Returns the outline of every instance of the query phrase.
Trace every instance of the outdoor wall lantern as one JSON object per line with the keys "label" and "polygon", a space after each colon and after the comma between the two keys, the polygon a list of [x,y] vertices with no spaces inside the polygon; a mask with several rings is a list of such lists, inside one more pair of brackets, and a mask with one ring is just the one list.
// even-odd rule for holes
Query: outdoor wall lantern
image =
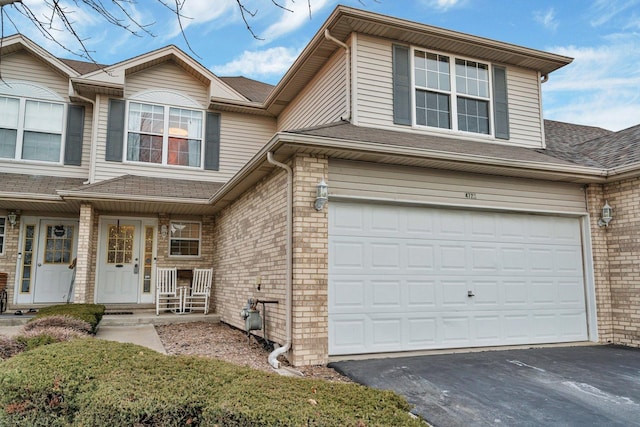
{"label": "outdoor wall lantern", "polygon": [[12,229],[13,229],[17,222],[17,213],[14,211],[12,211],[8,213],[7,218]]}
{"label": "outdoor wall lantern", "polygon": [[168,228],[166,224],[164,224],[161,226],[160,233],[163,240],[166,240],[168,233]]}
{"label": "outdoor wall lantern", "polygon": [[328,186],[323,178],[321,182],[317,185],[316,192],[316,197],[314,205],[315,209],[319,211],[323,209],[326,204],[328,200]]}
{"label": "outdoor wall lantern", "polygon": [[600,226],[608,226],[608,225],[613,218],[612,214],[613,212],[612,208],[608,203],[606,200],[605,204],[602,209],[602,213],[601,218],[598,222],[599,227]]}

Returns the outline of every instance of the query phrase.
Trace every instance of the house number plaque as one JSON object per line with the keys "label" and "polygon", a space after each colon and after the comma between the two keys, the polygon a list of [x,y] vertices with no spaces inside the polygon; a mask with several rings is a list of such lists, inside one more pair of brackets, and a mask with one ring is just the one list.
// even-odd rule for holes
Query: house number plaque
{"label": "house number plaque", "polygon": [[477,194],[473,192],[466,192],[465,194],[465,198],[468,199],[477,199]]}

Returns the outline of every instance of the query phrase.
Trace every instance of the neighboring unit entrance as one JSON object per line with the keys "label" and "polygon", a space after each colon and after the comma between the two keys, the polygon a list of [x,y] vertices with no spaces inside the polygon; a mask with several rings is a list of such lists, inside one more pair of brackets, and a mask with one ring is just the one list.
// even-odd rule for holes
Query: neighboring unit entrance
{"label": "neighboring unit entrance", "polygon": [[580,219],[555,216],[341,202],[330,203],[329,216],[329,355],[505,345],[582,341],[588,339]]}
{"label": "neighboring unit entrance", "polygon": [[98,255],[98,277],[96,287],[97,296],[95,300],[99,303],[129,303],[152,302],[151,275],[151,266],[153,257],[155,228],[153,225],[146,224],[144,220],[118,219],[109,219],[103,218],[101,222]]}

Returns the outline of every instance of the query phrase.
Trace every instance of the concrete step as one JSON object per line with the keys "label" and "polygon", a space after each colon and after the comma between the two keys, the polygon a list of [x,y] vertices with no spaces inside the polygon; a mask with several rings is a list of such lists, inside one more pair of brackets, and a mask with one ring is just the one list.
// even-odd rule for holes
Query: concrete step
{"label": "concrete step", "polygon": [[202,313],[191,313],[177,314],[169,312],[167,313],[161,313],[157,317],[155,311],[136,311],[131,314],[110,314],[107,312],[102,319],[99,326],[132,326],[148,324],[153,325],[163,325],[180,323],[199,322],[203,322],[220,323],[221,315],[211,313],[206,315]]}

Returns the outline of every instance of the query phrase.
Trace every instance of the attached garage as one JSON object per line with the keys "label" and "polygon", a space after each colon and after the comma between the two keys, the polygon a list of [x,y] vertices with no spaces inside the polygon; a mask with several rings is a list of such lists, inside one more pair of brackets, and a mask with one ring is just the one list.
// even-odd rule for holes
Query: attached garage
{"label": "attached garage", "polygon": [[[346,198],[333,197],[329,207],[329,274],[328,289],[329,355],[359,354],[416,350],[587,341],[589,336],[581,215],[558,212],[522,212],[482,208],[440,207],[354,197],[353,193]],[[368,179],[362,168],[348,169],[335,167],[331,182],[336,193],[354,191],[346,175]],[[570,196],[565,195],[565,208],[574,202],[579,207],[581,188],[548,185],[550,193],[569,190]],[[386,183],[373,180],[361,187],[383,192]],[[395,197],[410,197],[387,185],[388,192],[396,191]],[[513,180],[510,191],[518,190],[518,180]],[[383,176],[385,171],[376,170],[376,175]],[[550,209],[544,202],[540,207]]]}
{"label": "attached garage", "polygon": [[565,217],[441,209],[375,204],[338,202],[331,205],[329,227],[329,354],[348,354],[445,348],[580,341],[588,339],[579,219]]}

